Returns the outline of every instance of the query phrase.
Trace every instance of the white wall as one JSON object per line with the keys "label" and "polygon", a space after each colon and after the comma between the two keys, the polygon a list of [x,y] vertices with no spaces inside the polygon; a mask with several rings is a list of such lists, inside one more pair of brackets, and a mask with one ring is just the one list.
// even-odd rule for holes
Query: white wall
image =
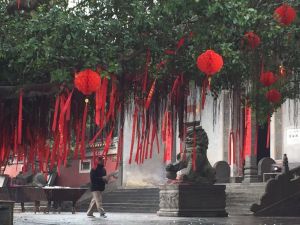
{"label": "white wall", "polygon": [[[216,105],[215,125],[214,122],[214,117],[213,119],[214,113],[213,114],[214,107],[214,103],[213,98],[209,91],[207,94],[204,109],[201,109],[199,88],[194,94],[196,94],[197,100],[196,112],[197,112],[196,120],[200,120],[201,115],[201,125],[206,132],[207,133],[209,142],[207,154],[209,160],[212,166],[213,166],[215,162],[219,161],[224,160],[223,155],[224,134],[223,129],[224,131],[223,120],[224,115],[223,113],[224,109],[223,104],[223,95],[219,96]],[[189,123],[193,120],[192,112],[188,118]]]}
{"label": "white wall", "polygon": [[126,117],[124,127],[124,136],[123,171],[123,187],[135,187],[140,186],[138,187],[156,186],[162,184],[166,182],[165,168],[165,164],[163,162],[163,147],[160,142],[160,154],[157,153],[157,147],[156,141],[154,141],[153,148],[153,155],[152,159],[147,159],[141,164],[136,164],[135,160],[136,146],[137,140],[135,140],[135,144],[133,150],[132,164],[129,164],[130,150],[132,134],[132,114]]}
{"label": "white wall", "polygon": [[[160,134],[158,134],[160,145],[160,154],[157,153],[156,141],[154,142],[153,149],[153,158],[145,160],[143,164],[136,164],[134,160],[136,149],[136,139],[135,142],[132,163],[129,165],[129,160],[132,131],[132,119],[133,111],[126,116],[124,127],[124,142],[123,165],[123,186],[128,187],[155,186],[166,183],[167,179],[166,180],[165,167],[166,165],[163,161],[163,155],[164,147],[161,142]],[[223,152],[224,140],[223,113],[224,109],[223,102],[223,95],[218,98],[217,105],[217,111],[214,125],[213,120],[213,97],[208,93],[204,109],[201,112],[201,125],[207,133],[209,141],[208,150],[208,158],[212,166],[217,161],[225,160]],[[197,112],[196,120],[200,120],[200,105],[199,90],[197,90],[193,93],[197,96],[196,106],[197,108],[196,112]],[[176,144],[176,153],[180,153],[180,144],[178,136],[178,127],[177,125]],[[188,122],[193,121],[192,112],[188,118]]]}
{"label": "white wall", "polygon": [[292,100],[287,100],[282,106],[282,138],[283,142],[282,145],[282,154],[286,153],[290,162],[300,162],[300,102],[296,105],[294,105],[294,101]]}

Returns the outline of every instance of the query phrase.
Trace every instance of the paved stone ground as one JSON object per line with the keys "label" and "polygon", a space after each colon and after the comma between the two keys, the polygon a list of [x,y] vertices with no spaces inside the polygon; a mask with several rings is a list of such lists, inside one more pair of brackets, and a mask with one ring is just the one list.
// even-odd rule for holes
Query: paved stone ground
{"label": "paved stone ground", "polygon": [[289,217],[285,218],[260,218],[252,216],[234,216],[226,218],[194,218],[160,217],[155,214],[131,213],[107,213],[108,218],[100,218],[98,214],[93,214],[97,217],[91,218],[87,217],[85,213],[78,213],[74,214],[68,213],[55,214],[55,213],[46,214],[38,213],[36,214],[28,212],[29,213],[14,213],[14,225],[199,225],[197,224],[206,225],[300,225],[300,218],[293,218]]}

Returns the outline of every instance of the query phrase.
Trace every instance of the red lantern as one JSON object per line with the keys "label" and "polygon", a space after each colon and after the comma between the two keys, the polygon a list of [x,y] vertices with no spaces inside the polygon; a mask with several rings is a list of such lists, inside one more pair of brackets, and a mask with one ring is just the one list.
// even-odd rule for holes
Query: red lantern
{"label": "red lantern", "polygon": [[281,98],[281,94],[278,90],[274,89],[269,90],[266,94],[266,97],[269,102],[276,103],[280,102]]}
{"label": "red lantern", "polygon": [[244,38],[247,42],[248,46],[252,48],[253,49],[254,49],[259,45],[261,41],[259,36],[253,32],[247,32],[246,34],[245,32]]}
{"label": "red lantern", "polygon": [[277,79],[273,73],[269,71],[265,72],[263,72],[260,77],[260,82],[265,86],[269,86],[276,82]]}
{"label": "red lantern", "polygon": [[89,95],[97,90],[100,86],[100,77],[98,73],[90,69],[85,69],[87,70],[84,70],[75,75],[75,79],[74,81],[75,87],[85,95]]}
{"label": "red lantern", "polygon": [[294,21],[296,17],[296,13],[295,9],[290,6],[287,4],[283,4],[274,11],[274,16],[276,20],[280,23],[285,25],[289,25]]}
{"label": "red lantern", "polygon": [[197,57],[197,65],[199,70],[206,74],[207,76],[211,76],[220,71],[223,66],[223,60],[222,56],[218,54],[212,50],[208,50]]}

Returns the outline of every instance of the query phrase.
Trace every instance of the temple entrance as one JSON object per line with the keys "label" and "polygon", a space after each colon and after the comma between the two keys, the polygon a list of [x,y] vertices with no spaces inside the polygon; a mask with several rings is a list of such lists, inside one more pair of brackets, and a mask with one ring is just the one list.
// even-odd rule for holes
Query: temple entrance
{"label": "temple entrance", "polygon": [[262,125],[261,124],[258,128],[258,132],[257,137],[258,137],[257,146],[257,164],[262,158],[266,157],[270,157],[270,143],[268,147],[267,144],[267,139],[268,131],[268,127],[267,123]]}

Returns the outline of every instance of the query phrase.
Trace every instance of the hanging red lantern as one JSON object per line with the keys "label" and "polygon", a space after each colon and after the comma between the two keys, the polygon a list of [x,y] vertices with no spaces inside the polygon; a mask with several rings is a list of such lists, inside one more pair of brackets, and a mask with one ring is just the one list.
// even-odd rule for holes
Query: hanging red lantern
{"label": "hanging red lantern", "polygon": [[273,89],[269,90],[266,94],[266,97],[269,102],[276,103],[280,102],[281,98],[282,97],[280,92],[279,91],[275,89]]}
{"label": "hanging red lantern", "polygon": [[245,32],[244,38],[247,42],[248,46],[253,49],[254,49],[259,45],[261,41],[259,36],[253,32],[247,32],[246,34]]}
{"label": "hanging red lantern", "polygon": [[197,65],[198,69],[204,73],[208,76],[211,76],[220,71],[223,66],[223,60],[222,56],[218,54],[212,50],[208,50],[198,56],[197,61]]}
{"label": "hanging red lantern", "polygon": [[89,95],[97,90],[100,86],[100,75],[96,72],[90,69],[86,69],[82,71],[75,75],[75,79],[74,81],[75,87],[85,95]]}
{"label": "hanging red lantern", "polygon": [[277,78],[276,77],[272,72],[269,71],[261,73],[260,80],[261,83],[265,86],[269,86],[276,82]]}
{"label": "hanging red lantern", "polygon": [[296,13],[295,9],[287,4],[284,4],[279,7],[275,9],[274,14],[275,19],[280,23],[284,25],[289,25],[294,21],[296,17]]}

